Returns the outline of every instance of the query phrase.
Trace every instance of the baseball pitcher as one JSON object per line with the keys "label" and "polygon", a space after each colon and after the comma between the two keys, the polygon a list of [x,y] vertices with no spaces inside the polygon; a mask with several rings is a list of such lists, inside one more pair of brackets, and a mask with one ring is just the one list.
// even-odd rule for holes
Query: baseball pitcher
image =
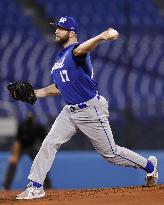
{"label": "baseball pitcher", "polygon": [[[96,36],[82,43],[78,43],[78,25],[75,19],[68,16],[63,16],[58,22],[53,24],[55,32],[55,42],[62,45],[62,48],[56,57],[56,60],[52,68],[51,73],[54,83],[54,84],[44,88],[34,90],[34,92],[36,99],[51,96],[57,96],[62,95],[66,104],[52,126],[52,128],[43,142],[41,147],[33,162],[30,173],[28,177],[30,181],[25,191],[17,195],[17,199],[31,199],[44,197],[45,193],[43,189],[43,185],[45,178],[53,163],[56,153],[62,144],[68,141],[76,132],[79,129],[88,136],[98,153],[106,159],[110,163],[117,165],[136,168],[139,168],[146,171],[146,186],[153,186],[157,184],[158,177],[157,166],[157,157],[151,156],[147,159],[132,151],[123,147],[116,145],[113,136],[108,119],[109,114],[108,109],[108,103],[104,97],[98,94],[97,85],[93,78],[93,69],[90,57],[90,52],[99,44],[104,41],[108,44],[110,40],[116,40],[120,34],[115,29],[110,28]],[[18,95],[20,92],[14,92]]]}

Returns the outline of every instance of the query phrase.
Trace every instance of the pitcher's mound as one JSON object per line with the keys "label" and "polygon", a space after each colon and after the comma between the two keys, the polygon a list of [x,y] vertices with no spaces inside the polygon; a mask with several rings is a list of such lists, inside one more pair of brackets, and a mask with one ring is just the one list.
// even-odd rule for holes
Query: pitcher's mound
{"label": "pitcher's mound", "polygon": [[70,190],[62,191],[52,190],[46,191],[46,197],[42,198],[43,199],[25,200],[16,200],[15,198],[18,193],[20,193],[20,191],[15,192],[11,191],[0,192],[0,205],[13,205],[17,204],[22,205],[26,204],[27,205],[110,205],[108,204],[115,205],[147,205],[145,204],[152,205],[164,205],[164,185],[159,185],[155,187],[134,187],[118,188],[102,189],[80,190]]}

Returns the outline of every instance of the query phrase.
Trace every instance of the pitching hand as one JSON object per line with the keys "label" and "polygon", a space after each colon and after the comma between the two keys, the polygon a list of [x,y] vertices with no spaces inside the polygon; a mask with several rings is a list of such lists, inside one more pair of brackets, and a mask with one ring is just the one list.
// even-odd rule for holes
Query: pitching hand
{"label": "pitching hand", "polygon": [[108,29],[100,34],[101,38],[104,40],[116,40],[118,38],[119,34],[115,29],[111,28]]}

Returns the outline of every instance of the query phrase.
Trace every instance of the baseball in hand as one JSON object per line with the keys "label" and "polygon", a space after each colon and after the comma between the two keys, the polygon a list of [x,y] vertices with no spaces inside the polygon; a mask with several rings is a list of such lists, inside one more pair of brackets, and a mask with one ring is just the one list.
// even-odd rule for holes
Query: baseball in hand
{"label": "baseball in hand", "polygon": [[115,39],[114,40],[118,38],[119,34],[116,30],[112,29],[110,29],[109,32],[109,38]]}

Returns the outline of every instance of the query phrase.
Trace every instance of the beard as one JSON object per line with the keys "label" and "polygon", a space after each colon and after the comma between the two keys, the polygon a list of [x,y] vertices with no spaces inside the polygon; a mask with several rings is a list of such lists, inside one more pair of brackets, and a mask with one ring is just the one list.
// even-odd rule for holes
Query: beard
{"label": "beard", "polygon": [[62,45],[68,42],[69,38],[69,36],[68,32],[65,36],[61,37],[59,37],[59,36],[55,38],[55,42],[58,44]]}

